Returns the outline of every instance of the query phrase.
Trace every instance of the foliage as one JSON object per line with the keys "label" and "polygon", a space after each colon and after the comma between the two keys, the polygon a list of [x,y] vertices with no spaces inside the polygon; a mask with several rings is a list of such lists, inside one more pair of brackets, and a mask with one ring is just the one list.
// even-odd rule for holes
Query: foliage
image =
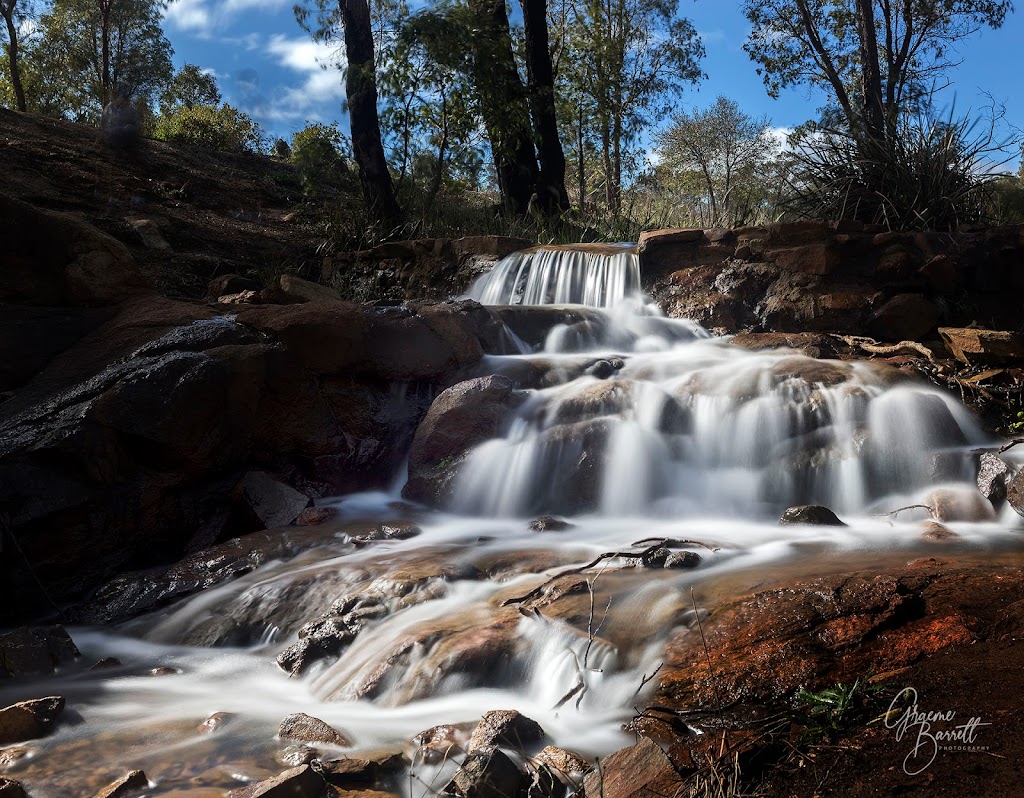
{"label": "foliage", "polygon": [[157,119],[155,134],[157,138],[167,141],[184,143],[208,149],[229,152],[245,152],[258,153],[264,150],[263,137],[259,126],[247,115],[227,104],[219,106],[198,105],[189,107],[183,106]]}
{"label": "foliage", "polygon": [[820,130],[805,137],[796,151],[790,208],[796,215],[827,220],[853,219],[882,224],[891,229],[949,231],[960,225],[984,221],[991,204],[991,185],[998,176],[989,156],[1000,151],[1002,143],[995,140],[993,121],[979,131],[977,121],[967,116],[957,118],[951,113],[944,121],[922,116],[902,117],[892,141],[869,142],[842,130]]}
{"label": "foliage", "polygon": [[298,170],[307,197],[315,197],[327,192],[346,189],[358,191],[357,177],[347,162],[344,153],[350,149],[343,135],[336,124],[307,123],[306,127],[294,134],[290,147],[290,158]]}
{"label": "foliage", "polygon": [[886,689],[883,685],[870,683],[870,677],[858,677],[852,684],[838,683],[817,693],[802,689],[797,697],[798,720],[802,721],[806,727],[806,737],[813,738],[830,736],[854,723],[866,721],[875,698]]}
{"label": "foliage", "polygon": [[[62,0],[40,16],[37,36],[25,50],[26,84],[30,110],[96,124],[105,103],[116,94],[122,94],[147,107],[157,93],[165,87],[172,77],[171,47],[162,30],[161,21],[167,0]],[[103,29],[108,31],[109,44],[108,57],[104,60]]]}
{"label": "foliage", "polygon": [[219,106],[223,100],[214,77],[193,64],[185,64],[174,76],[160,96],[160,110],[162,114],[169,114],[181,108],[191,108],[198,105]]}
{"label": "foliage", "polygon": [[690,189],[686,192],[697,200],[691,207],[700,223],[707,227],[763,222],[763,214],[758,211],[772,191],[762,179],[773,171],[771,167],[780,157],[780,143],[770,132],[770,122],[767,117],[753,118],[743,112],[735,101],[719,96],[711,107],[703,110],[681,111],[673,117],[671,125],[656,137],[663,171]]}

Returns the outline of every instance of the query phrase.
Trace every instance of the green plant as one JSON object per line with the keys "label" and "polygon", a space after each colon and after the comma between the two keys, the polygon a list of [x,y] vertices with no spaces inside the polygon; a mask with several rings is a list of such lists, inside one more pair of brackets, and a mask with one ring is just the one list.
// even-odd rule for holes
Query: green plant
{"label": "green plant", "polygon": [[880,685],[871,683],[870,676],[857,678],[853,683],[839,683],[817,692],[802,689],[797,696],[797,720],[806,727],[805,738],[812,739],[832,735],[852,723],[864,719],[865,711],[873,700],[884,688]]}
{"label": "green plant", "polygon": [[263,136],[258,124],[247,115],[229,105],[225,104],[218,107],[201,105],[179,107],[171,113],[163,115],[156,121],[155,138],[167,141],[183,143],[219,151],[257,153],[263,151]]}

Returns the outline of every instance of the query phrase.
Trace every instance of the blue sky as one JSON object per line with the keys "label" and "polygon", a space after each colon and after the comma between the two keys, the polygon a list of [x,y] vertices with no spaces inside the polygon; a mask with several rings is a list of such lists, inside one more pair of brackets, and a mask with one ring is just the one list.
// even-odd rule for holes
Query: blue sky
{"label": "blue sky", "polygon": [[[226,100],[256,118],[270,135],[288,138],[307,121],[339,121],[348,127],[341,109],[344,95],[340,70],[322,66],[339,63],[340,53],[327,46],[314,44],[296,22],[292,9],[294,0],[175,0],[167,11],[165,30],[174,48],[176,66],[191,62],[215,73]],[[681,104],[705,107],[720,93],[738,101],[744,110],[755,115],[767,114],[777,128],[790,128],[811,118],[822,100],[803,89],[792,89],[775,101],[767,95],[751,61],[741,49],[749,27],[737,3],[708,0],[681,0],[680,13],[690,18],[702,36],[708,54],[703,67],[710,77],[697,88],[686,91]],[[1024,128],[1024,97],[1020,97],[1021,45],[1024,40],[1024,11],[1010,15],[1002,30],[984,30],[958,48],[963,62],[955,71],[947,102],[955,100],[958,112],[986,105],[985,91],[1006,105],[1008,122]]]}

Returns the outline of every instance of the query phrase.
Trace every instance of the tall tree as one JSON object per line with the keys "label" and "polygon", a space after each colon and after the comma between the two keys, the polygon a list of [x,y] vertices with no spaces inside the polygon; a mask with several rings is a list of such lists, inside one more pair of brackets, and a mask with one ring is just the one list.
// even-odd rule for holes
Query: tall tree
{"label": "tall tree", "polygon": [[555,103],[554,75],[549,42],[546,0],[521,0],[524,19],[526,68],[531,112],[536,135],[537,149],[540,166],[536,193],[544,210],[548,212],[559,212],[568,209],[569,202],[565,184],[566,161],[559,136]]}
{"label": "tall tree", "polygon": [[363,194],[369,210],[378,222],[387,227],[392,227],[400,223],[401,215],[384,151],[379,118],[374,35],[370,10],[367,0],[339,0],[336,9],[331,8],[329,0],[313,0],[318,12],[315,28],[310,23],[310,8],[296,5],[295,12],[299,22],[317,41],[332,41],[336,36],[339,23],[342,31],[347,65],[345,77],[346,96],[350,122],[352,146]]}
{"label": "tall tree", "polygon": [[984,27],[999,28],[1012,8],[1010,0],[854,0],[852,7],[849,0],[744,0],[744,11],[753,28],[744,48],[757,63],[770,94],[776,98],[785,87],[808,83],[823,89],[850,132],[876,143],[895,135],[901,113],[918,106],[936,80],[941,80],[955,64],[955,44]]}
{"label": "tall tree", "polygon": [[192,108],[196,106],[208,106],[215,107],[221,105],[222,97],[215,78],[194,64],[185,64],[175,75],[160,97],[160,109],[162,114],[168,114],[179,108]]}
{"label": "tall tree", "polygon": [[27,104],[24,87],[22,82],[19,57],[20,53],[20,27],[26,0],[0,0],[0,15],[4,19],[7,35],[7,51],[10,81],[14,95],[17,110],[23,112],[27,111]]}

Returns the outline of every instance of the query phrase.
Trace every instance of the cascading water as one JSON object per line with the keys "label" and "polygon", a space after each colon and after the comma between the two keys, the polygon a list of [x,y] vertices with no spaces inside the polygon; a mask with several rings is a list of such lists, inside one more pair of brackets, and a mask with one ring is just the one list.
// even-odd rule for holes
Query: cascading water
{"label": "cascading water", "polygon": [[[537,352],[511,337],[521,355],[491,354],[481,370],[514,378],[519,401],[506,428],[474,450],[459,470],[451,512],[434,512],[397,502],[397,493],[347,496],[336,503],[341,520],[318,546],[286,562],[270,562],[250,573],[112,631],[71,630],[87,657],[118,656],[125,664],[119,670],[69,673],[44,689],[61,692],[85,720],[37,744],[50,755],[26,760],[18,774],[40,798],[81,793],[81,774],[103,759],[97,786],[123,770],[140,766],[167,790],[222,790],[277,772],[275,726],[286,713],[307,711],[351,736],[354,751],[408,744],[415,734],[436,724],[473,722],[489,709],[516,708],[540,723],[556,745],[598,756],[630,741],[620,727],[644,699],[668,636],[692,622],[691,586],[706,593],[804,553],[870,552],[875,561],[922,547],[919,509],[893,519],[881,514],[909,505],[943,503],[964,546],[1013,542],[1019,534],[975,490],[972,449],[987,442],[971,415],[954,399],[893,369],[869,363],[816,360],[792,351],[748,352],[690,322],[668,319],[640,298],[638,258],[630,248],[537,249],[505,258],[473,288],[473,295],[488,304],[585,304],[597,309],[551,329]],[[643,567],[629,558],[613,557],[558,590],[546,591],[521,614],[516,601],[561,568],[581,565],[606,552],[638,551],[641,538],[673,539],[697,570]],[[290,678],[272,663],[321,629],[336,630],[335,647]],[[826,504],[842,515],[846,527],[777,526],[782,509],[802,503]],[[354,547],[351,524],[397,524],[415,522],[419,535]],[[451,770],[414,760],[408,798],[434,794]],[[195,726],[213,711],[238,715],[212,738],[196,735]],[[558,533],[533,531],[529,519],[552,512],[567,516]],[[146,670],[157,665],[178,668],[181,675],[152,678]],[[56,755],[76,780],[52,773]]]}

